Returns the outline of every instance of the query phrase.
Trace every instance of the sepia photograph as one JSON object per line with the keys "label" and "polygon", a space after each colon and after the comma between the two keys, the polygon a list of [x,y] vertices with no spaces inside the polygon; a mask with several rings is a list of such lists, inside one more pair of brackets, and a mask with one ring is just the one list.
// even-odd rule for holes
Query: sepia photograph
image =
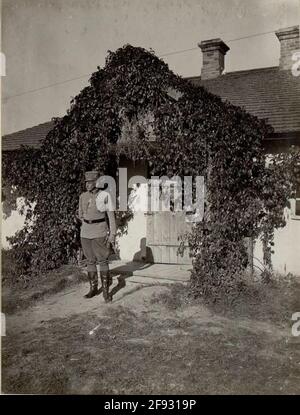
{"label": "sepia photograph", "polygon": [[1,80],[1,395],[100,395],[98,409],[137,412],[168,410],[200,411],[204,395],[300,395],[300,0],[1,0]]}

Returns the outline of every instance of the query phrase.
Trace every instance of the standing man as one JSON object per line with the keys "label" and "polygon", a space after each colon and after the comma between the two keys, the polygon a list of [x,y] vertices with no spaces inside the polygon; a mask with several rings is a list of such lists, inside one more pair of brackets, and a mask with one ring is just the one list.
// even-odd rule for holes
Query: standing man
{"label": "standing man", "polygon": [[[87,261],[88,276],[90,285],[90,290],[85,296],[85,298],[91,298],[98,294],[98,278],[96,264],[100,264],[100,272],[104,301],[108,302],[112,301],[112,297],[109,291],[109,286],[112,281],[109,273],[108,258],[110,251],[110,244],[114,244],[115,240],[116,228],[115,215],[110,194],[103,189],[98,189],[96,186],[97,179],[99,178],[99,172],[94,170],[85,173],[86,191],[80,195],[79,202],[79,218],[82,224],[80,233],[82,249]],[[109,225],[108,225],[106,217],[108,219]]]}

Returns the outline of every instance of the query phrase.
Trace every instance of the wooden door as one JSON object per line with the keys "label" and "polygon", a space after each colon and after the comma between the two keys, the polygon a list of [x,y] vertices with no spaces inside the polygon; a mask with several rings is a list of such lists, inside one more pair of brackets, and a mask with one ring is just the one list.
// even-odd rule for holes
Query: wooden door
{"label": "wooden door", "polygon": [[189,256],[189,252],[188,247],[185,248],[183,256],[182,256],[177,253],[180,243],[179,236],[192,229],[191,228],[191,223],[187,223],[185,219],[185,212],[159,212],[152,212],[147,214],[147,228],[146,245],[151,253],[150,255],[153,262],[156,263],[185,264],[191,264],[192,260]]}

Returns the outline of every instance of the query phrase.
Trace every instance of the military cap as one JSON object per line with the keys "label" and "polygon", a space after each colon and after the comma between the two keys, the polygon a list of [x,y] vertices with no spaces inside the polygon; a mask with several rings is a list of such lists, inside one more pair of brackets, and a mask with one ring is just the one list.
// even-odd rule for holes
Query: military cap
{"label": "military cap", "polygon": [[97,180],[99,176],[99,172],[95,170],[91,171],[89,171],[85,172],[85,179],[86,183],[88,181],[93,181]]}

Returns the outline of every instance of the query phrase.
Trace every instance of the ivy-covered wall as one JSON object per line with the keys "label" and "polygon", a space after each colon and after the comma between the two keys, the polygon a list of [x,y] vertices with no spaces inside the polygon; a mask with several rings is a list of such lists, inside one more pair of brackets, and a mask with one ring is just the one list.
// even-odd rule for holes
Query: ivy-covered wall
{"label": "ivy-covered wall", "polygon": [[[219,294],[224,286],[226,290],[233,287],[247,265],[247,255],[243,242],[244,237],[262,235],[264,248],[264,262],[270,265],[274,229],[285,224],[282,212],[293,192],[295,172],[299,170],[299,154],[295,152],[275,158],[267,168],[263,146],[264,139],[272,129],[263,121],[207,92],[204,88],[195,86],[171,72],[166,64],[152,53],[143,49],[127,45],[113,53],[109,52],[104,69],[99,68],[91,76],[89,86],[85,88],[72,100],[70,108],[65,116],[57,121],[35,156],[25,150],[12,159],[4,157],[3,172],[7,183],[15,186],[26,199],[29,207],[26,226],[12,241],[18,256],[18,260],[25,272],[55,268],[74,255],[78,246],[78,227],[76,223],[76,213],[78,197],[83,188],[84,171],[93,168],[114,170],[121,153],[133,160],[147,160],[151,175],[204,176],[207,189],[204,221],[194,227],[188,238],[189,246],[194,258],[191,289],[198,294]],[[112,160],[111,146],[116,146],[116,159]],[[37,205],[31,210],[33,200]],[[125,227],[126,215],[122,219]],[[31,226],[33,216],[35,225]]]}

